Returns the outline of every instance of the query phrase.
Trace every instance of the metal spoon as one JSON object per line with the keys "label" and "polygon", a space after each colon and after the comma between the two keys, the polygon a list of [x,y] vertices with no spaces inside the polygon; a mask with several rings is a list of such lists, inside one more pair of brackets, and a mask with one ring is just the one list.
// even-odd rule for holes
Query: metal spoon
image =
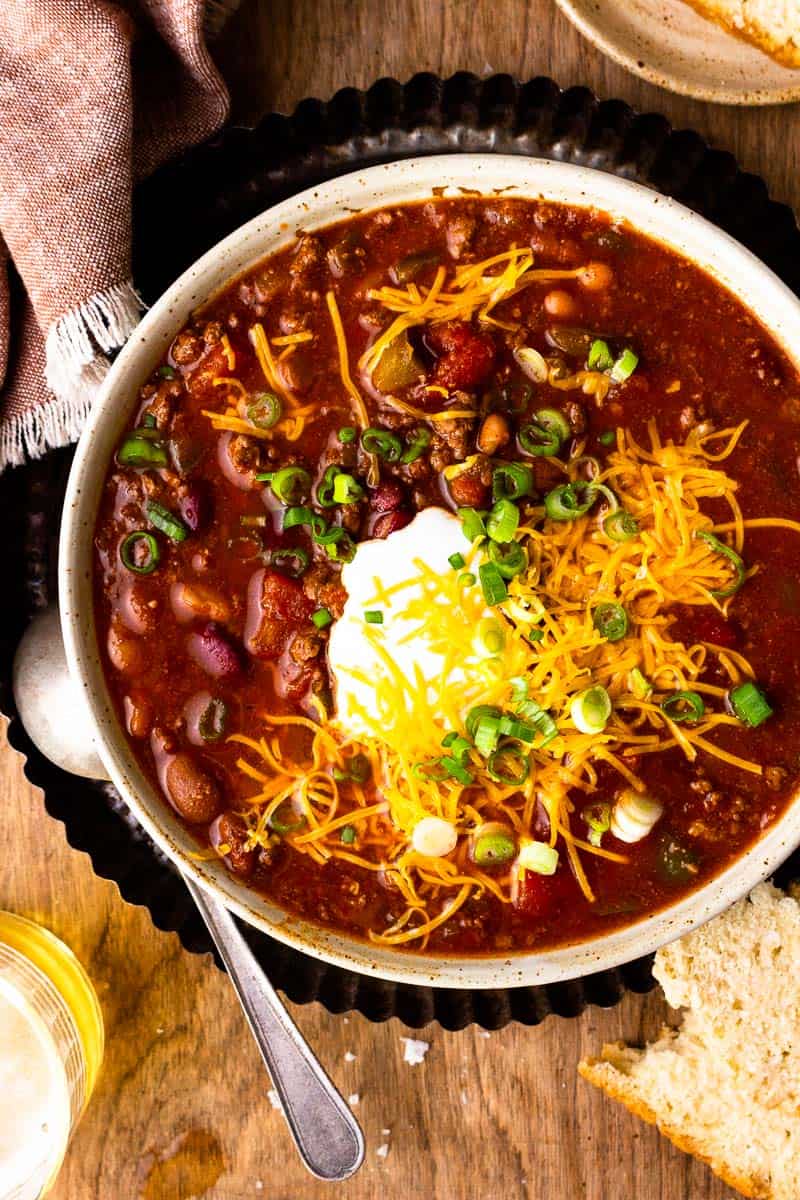
{"label": "metal spoon", "polygon": [[[311,1174],[324,1181],[342,1181],[354,1173],[364,1160],[364,1139],[359,1124],[297,1028],[260,967],[232,917],[223,904],[182,875],[218,949],[281,1102],[282,1109],[301,1158]],[[81,691],[72,681],[64,652],[57,609],[48,609],[33,620],[19,646],[14,660],[13,683],[17,708],[28,735],[46,757],[69,772],[91,778],[107,777],[92,740],[93,724]]]}

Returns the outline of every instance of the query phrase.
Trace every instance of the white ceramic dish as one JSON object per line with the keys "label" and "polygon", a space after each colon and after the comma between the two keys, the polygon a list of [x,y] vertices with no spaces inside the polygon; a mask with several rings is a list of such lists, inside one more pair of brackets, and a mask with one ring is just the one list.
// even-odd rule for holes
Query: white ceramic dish
{"label": "white ceramic dish", "polygon": [[740,105],[761,105],[787,103],[800,99],[800,70],[785,67],[753,46],[699,15],[684,0],[555,0],[565,15],[592,44],[623,67],[657,85],[678,93],[713,102]]}
{"label": "white ceramic dish", "polygon": [[773,871],[800,841],[800,803],[795,803],[753,848],[713,881],[665,911],[609,935],[569,947],[518,955],[471,958],[421,957],[395,950],[373,947],[291,916],[235,881],[220,863],[196,861],[196,845],[138,766],[117,719],[104,680],[94,628],[91,579],[95,516],[108,464],[129,419],[139,387],[196,306],[232,278],[293,238],[296,229],[321,227],[356,210],[430,198],[445,188],[459,195],[459,188],[543,198],[603,210],[623,219],[701,265],[754,310],[796,363],[800,364],[800,302],[762,263],[721,231],[673,201],[637,185],[591,169],[521,157],[462,154],[404,161],[341,177],[292,198],[262,214],[213,248],[182,276],[152,308],[113,365],[79,443],[68,486],[62,526],[59,569],[62,625],[68,663],[86,698],[96,730],[97,749],[112,780],[151,837],[185,872],[251,924],[310,954],[344,967],[398,981],[456,988],[503,987],[563,980],[608,968],[650,952],[721,911]]}

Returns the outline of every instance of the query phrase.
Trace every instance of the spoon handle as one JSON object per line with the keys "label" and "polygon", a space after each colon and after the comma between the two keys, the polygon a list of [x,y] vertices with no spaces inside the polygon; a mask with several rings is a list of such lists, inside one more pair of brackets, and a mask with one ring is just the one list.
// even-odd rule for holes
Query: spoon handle
{"label": "spoon handle", "polygon": [[358,1123],[307,1044],[257,962],[227,909],[192,882],[183,877],[219,951],[280,1099],[287,1124],[305,1165],[314,1176],[325,1181],[342,1181],[354,1173],[362,1163],[364,1155],[364,1138]]}

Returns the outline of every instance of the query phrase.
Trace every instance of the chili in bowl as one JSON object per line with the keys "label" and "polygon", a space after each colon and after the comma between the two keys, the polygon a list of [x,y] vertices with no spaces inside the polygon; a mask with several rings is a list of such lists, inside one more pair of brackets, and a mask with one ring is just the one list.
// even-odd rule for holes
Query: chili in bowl
{"label": "chili in bowl", "polygon": [[108,771],[159,844],[249,920],[327,959],[387,976],[463,987],[565,979],[648,951],[735,900],[786,855],[799,838],[794,798],[800,766],[795,647],[800,636],[800,500],[797,496],[800,306],[778,281],[736,243],[674,203],[595,171],[521,159],[458,156],[376,168],[286,202],[214,249],[161,300],[115,365],[76,456],[62,538],[63,621],[70,664],[87,689]]}

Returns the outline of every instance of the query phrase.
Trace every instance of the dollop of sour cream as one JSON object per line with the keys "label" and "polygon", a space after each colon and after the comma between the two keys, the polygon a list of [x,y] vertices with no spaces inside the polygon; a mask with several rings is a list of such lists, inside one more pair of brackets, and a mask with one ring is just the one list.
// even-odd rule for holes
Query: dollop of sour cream
{"label": "dollop of sour cream", "polygon": [[[342,615],[331,628],[328,652],[330,668],[335,687],[337,719],[342,729],[355,736],[373,732],[362,718],[362,711],[374,715],[380,711],[376,688],[390,671],[387,659],[393,663],[395,680],[400,675],[408,682],[411,694],[421,676],[427,684],[431,718],[444,721],[447,715],[438,711],[436,702],[447,662],[440,646],[435,646],[424,621],[403,615],[408,604],[424,595],[420,580],[420,564],[437,573],[454,572],[448,559],[458,553],[466,558],[472,550],[457,518],[441,508],[433,507],[422,510],[409,525],[381,540],[371,540],[360,544],[352,561],[343,568],[342,581],[349,595]],[[462,688],[467,677],[464,662],[458,660],[447,669],[447,687]],[[380,625],[369,625],[364,614],[379,611],[382,618]],[[397,585],[407,585],[393,592]]]}

